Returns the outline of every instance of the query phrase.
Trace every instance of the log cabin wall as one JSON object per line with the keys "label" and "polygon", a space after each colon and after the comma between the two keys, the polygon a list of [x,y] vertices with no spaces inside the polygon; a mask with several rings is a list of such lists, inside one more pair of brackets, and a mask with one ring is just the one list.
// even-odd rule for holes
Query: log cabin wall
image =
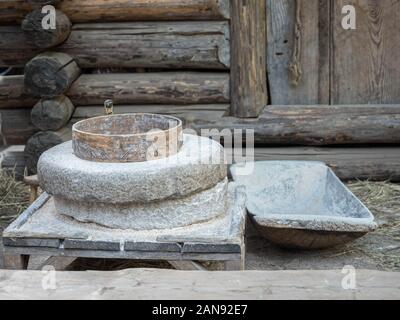
{"label": "log cabin wall", "polygon": [[[384,178],[400,179],[399,148],[395,147],[400,141],[400,92],[397,88],[400,77],[398,51],[400,43],[397,17],[400,13],[400,2],[389,0],[188,0],[179,1],[157,0],[69,0],[55,1],[59,19],[57,32],[53,34],[32,33],[37,23],[37,1],[0,0],[0,65],[24,68],[25,75],[3,77],[0,83],[0,102],[3,143],[24,143],[34,134],[27,152],[33,167],[38,154],[50,146],[68,139],[70,124],[81,119],[103,114],[102,101],[114,98],[116,113],[145,112],[172,114],[184,119],[186,125],[198,130],[205,128],[255,129],[256,159],[275,159],[322,160],[331,165],[342,178]],[[347,4],[354,5],[357,13],[357,29],[348,31],[341,27],[342,7]],[[57,70],[57,80],[49,87],[45,71]],[[382,146],[371,153],[371,144]],[[383,153],[383,158],[370,156]]]}

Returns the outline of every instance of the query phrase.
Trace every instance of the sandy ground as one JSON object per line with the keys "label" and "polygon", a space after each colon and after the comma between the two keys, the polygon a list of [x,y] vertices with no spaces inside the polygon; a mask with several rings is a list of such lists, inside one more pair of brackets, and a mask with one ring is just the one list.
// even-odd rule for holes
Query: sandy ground
{"label": "sandy ground", "polygon": [[[289,250],[277,248],[264,239],[259,237],[250,224],[248,225],[246,242],[247,246],[246,268],[250,270],[316,270],[339,269],[349,265],[362,269],[393,271],[400,271],[400,198],[394,197],[398,205],[391,200],[390,208],[386,208],[382,203],[378,206],[372,197],[380,197],[381,193],[377,192],[372,196],[366,192],[359,195],[362,200],[368,203],[380,226],[378,230],[350,244],[327,250],[309,251]],[[94,259],[79,259],[71,266],[71,270],[86,270],[90,269],[107,270],[116,270],[128,268],[141,267],[170,268],[169,264],[157,262],[109,261]],[[0,252],[0,268],[3,264],[3,256]],[[210,269],[219,269],[219,265],[211,265]],[[374,183],[369,183],[367,188],[375,188]],[[0,232],[5,226],[4,224],[0,226]]]}

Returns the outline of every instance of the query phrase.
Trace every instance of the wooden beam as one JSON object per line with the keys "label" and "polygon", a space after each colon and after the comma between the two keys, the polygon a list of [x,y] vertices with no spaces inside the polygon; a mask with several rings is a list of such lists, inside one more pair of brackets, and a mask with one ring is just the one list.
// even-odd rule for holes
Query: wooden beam
{"label": "wooden beam", "polygon": [[[332,67],[331,74],[331,103],[338,104],[386,104],[399,103],[400,99],[399,89],[400,85],[400,67],[399,63],[400,39],[400,26],[399,22],[400,10],[400,2],[387,0],[380,1],[360,0],[334,0],[332,4],[332,42],[331,63]],[[341,24],[343,17],[341,10],[346,5],[353,5],[356,9],[356,30],[344,30]]]}
{"label": "wooden beam", "polygon": [[88,299],[119,299],[170,300],[191,299],[196,300],[225,299],[229,300],[260,299],[264,300],[269,299],[317,300],[321,299],[334,300],[373,300],[396,299],[400,294],[399,284],[400,278],[400,273],[359,270],[356,273],[356,289],[343,290],[342,283],[345,275],[340,270],[332,271],[256,271],[234,272],[209,272],[144,269],[131,269],[120,271],[61,272],[57,273],[57,290],[44,290],[42,286],[43,273],[32,271],[17,272],[13,271],[0,271],[0,299]]}
{"label": "wooden beam", "polygon": [[[67,41],[53,50],[68,54],[73,57],[81,68],[135,68],[139,67],[150,68],[185,68],[208,69],[229,69],[230,65],[229,35],[229,23],[216,21],[200,22],[193,21],[187,22],[148,22],[77,24],[73,26],[72,31]],[[18,27],[0,27],[0,66],[22,66],[41,51],[37,48],[27,43],[23,31]]]}
{"label": "wooden beam", "polygon": [[[330,147],[319,148],[311,147],[270,147],[268,148],[256,148],[254,153],[256,161],[265,161],[288,160],[295,161],[299,160],[304,161],[319,161],[323,162],[333,169],[336,175],[341,179],[346,181],[359,179],[362,180],[366,179],[374,181],[385,181],[389,180],[395,182],[400,181],[400,147],[350,147],[346,148]],[[232,150],[227,150],[228,159],[232,159],[236,162],[241,162],[244,160],[239,158],[236,159],[232,158]]]}
{"label": "wooden beam", "polygon": [[[151,21],[164,20],[220,20],[229,19],[229,0],[150,0],[76,0],[70,0],[66,1],[62,1],[57,7],[65,13],[70,18],[73,23],[84,22],[95,22],[102,21],[106,22],[119,21],[140,21],[147,20]],[[30,3],[24,0],[0,0],[0,24],[19,24],[26,15],[38,6]],[[48,3],[51,1],[42,1]]]}
{"label": "wooden beam", "polygon": [[[331,39],[330,34],[331,25],[330,5],[331,1],[309,0],[266,0],[267,6],[267,65],[271,105],[321,104],[329,104],[329,91],[330,87],[329,76],[329,47]],[[342,17],[340,8],[336,12]]]}
{"label": "wooden beam", "polygon": [[231,94],[231,115],[244,118],[257,117],[262,109],[267,105],[268,99],[266,69],[266,4],[265,0],[231,0],[231,85],[232,89]]}
{"label": "wooden beam", "polygon": [[165,73],[147,73],[125,74],[87,74],[83,75],[76,80],[66,95],[70,98],[74,105],[102,105],[106,99],[113,99],[115,105],[120,104],[204,104],[225,103],[229,102],[229,73],[197,73],[193,72],[183,73],[167,72]]}
{"label": "wooden beam", "polygon": [[61,11],[56,10],[56,29],[44,29],[42,25],[43,20],[47,13],[42,13],[42,9],[38,9],[28,14],[22,22],[21,27],[25,35],[26,40],[35,47],[44,49],[53,47],[58,45],[62,43],[69,37],[71,30],[71,23],[67,16]]}
{"label": "wooden beam", "polygon": [[65,93],[79,76],[81,72],[79,67],[72,57],[67,54],[58,52],[46,52],[37,56],[27,63],[25,67],[25,74],[24,81],[25,91],[36,97],[44,97],[53,98]]}
{"label": "wooden beam", "polygon": [[27,107],[32,108],[38,100],[31,95],[27,94],[24,89],[24,75],[14,75],[12,76],[0,76],[0,109],[15,108],[25,108]]}
{"label": "wooden beam", "polygon": [[23,108],[19,108],[17,109],[0,109],[0,145],[21,145],[25,144],[28,139],[39,130],[32,124],[31,119],[31,109]]}
{"label": "wooden beam", "polygon": [[246,129],[254,130],[256,144],[261,145],[277,144],[294,145],[336,145],[359,144],[400,144],[400,105],[313,105],[311,106],[267,106],[258,119],[239,119],[231,117],[227,117],[210,122],[198,120],[192,127],[198,131],[202,129],[241,129],[244,133]]}

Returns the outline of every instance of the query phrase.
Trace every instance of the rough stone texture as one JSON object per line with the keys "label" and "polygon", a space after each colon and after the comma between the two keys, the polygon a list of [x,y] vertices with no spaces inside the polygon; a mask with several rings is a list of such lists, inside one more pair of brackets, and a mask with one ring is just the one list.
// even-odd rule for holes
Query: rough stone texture
{"label": "rough stone texture", "polygon": [[286,247],[294,247],[306,249],[327,247],[344,243],[364,235],[376,228],[373,215],[340,181],[329,168],[322,163],[316,162],[288,161],[268,161],[264,162],[257,162],[251,175],[240,175],[236,165],[231,168],[232,176],[237,183],[246,187],[247,200],[247,208],[254,222],[261,234],[273,242]]}
{"label": "rough stone texture", "polygon": [[169,229],[187,226],[208,221],[225,214],[227,209],[227,192],[228,182],[227,179],[214,187],[205,191],[194,194],[187,197],[144,204],[115,204],[72,201],[61,197],[55,197],[55,205],[57,212],[71,217],[80,222],[88,223],[94,223],[106,227],[116,229],[148,230],[157,229]]}
{"label": "rough stone texture", "polygon": [[131,243],[184,242],[202,242],[201,238],[207,243],[236,243],[241,244],[243,240],[244,230],[244,220],[246,212],[245,207],[245,197],[244,190],[240,188],[234,183],[229,183],[227,202],[229,205],[225,214],[207,222],[180,228],[161,230],[124,230],[107,228],[94,224],[86,223],[82,223],[63,215],[57,213],[55,209],[53,198],[50,199],[34,212],[30,213],[29,217],[25,220],[18,219],[5,230],[3,234],[3,238],[31,238],[58,239],[68,239],[113,242],[117,242],[121,243],[121,251],[127,243]]}
{"label": "rough stone texture", "polygon": [[147,203],[160,200],[181,198],[191,194],[212,188],[227,177],[227,166],[222,160],[224,152],[222,146],[213,140],[192,135],[184,135],[184,143],[180,152],[173,156],[163,159],[139,163],[98,163],[79,159],[73,154],[71,142],[59,145],[44,153],[39,160],[38,169],[39,179],[42,189],[54,196],[61,196],[71,200],[110,203]]}

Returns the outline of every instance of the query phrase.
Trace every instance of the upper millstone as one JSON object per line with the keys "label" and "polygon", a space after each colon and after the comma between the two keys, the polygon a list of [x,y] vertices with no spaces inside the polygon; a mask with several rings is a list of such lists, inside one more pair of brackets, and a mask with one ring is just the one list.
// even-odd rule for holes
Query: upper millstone
{"label": "upper millstone", "polygon": [[184,142],[180,152],[172,156],[162,159],[144,162],[130,163],[104,163],[82,160],[74,155],[71,142],[64,143],[53,148],[44,153],[39,160],[38,167],[38,175],[42,189],[52,195],[65,198],[70,200],[118,204],[123,203],[146,203],[157,201],[182,198],[195,193],[210,189],[226,178],[227,174],[227,166],[224,161],[224,151],[222,146],[213,140],[192,135],[184,135]]}

